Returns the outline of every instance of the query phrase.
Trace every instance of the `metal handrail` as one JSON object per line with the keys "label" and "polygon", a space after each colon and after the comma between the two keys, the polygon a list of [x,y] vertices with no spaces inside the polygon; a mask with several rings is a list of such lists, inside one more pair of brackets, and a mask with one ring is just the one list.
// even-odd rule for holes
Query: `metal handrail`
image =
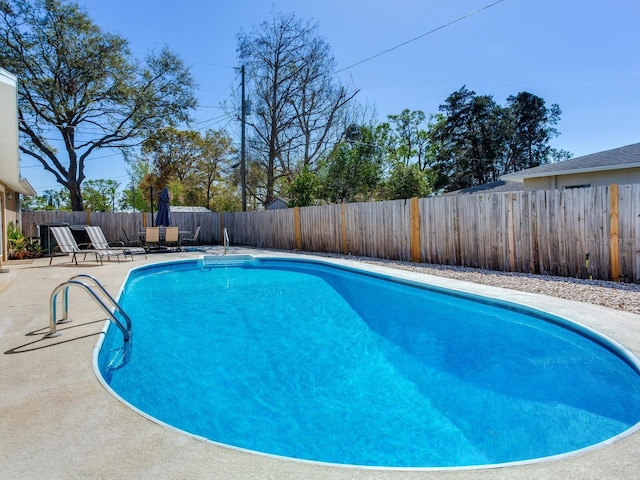
{"label": "metal handrail", "polygon": [[130,317],[126,313],[120,306],[117,301],[113,298],[100,282],[94,277],[90,275],[86,274],[79,274],[70,278],[69,280],[74,280],[78,278],[88,278],[94,282],[94,286],[97,286],[101,291],[109,300],[113,306],[122,316],[126,320],[127,329],[130,333],[132,327],[132,323]]}
{"label": "metal handrail", "polygon": [[229,237],[228,232],[226,226],[223,230],[223,234],[224,238],[223,240],[224,246],[224,254],[226,254],[228,250],[229,246]]}
{"label": "metal handrail", "polygon": [[[85,274],[81,274],[73,277],[57,286],[53,291],[50,297],[50,324],[49,333],[44,336],[48,338],[59,336],[61,332],[57,332],[56,327],[58,323],[66,323],[71,321],[68,317],[68,291],[70,286],[75,285],[79,286],[89,293],[108,316],[109,320],[113,322],[121,331],[125,342],[131,341],[131,331],[132,325],[129,316],[124,312],[120,306],[99,282],[95,277]],[[63,302],[63,317],[59,322],[57,319],[57,295],[64,289]],[[113,311],[109,309],[103,300],[95,292],[92,287],[98,287],[101,292],[104,296],[112,305]],[[78,280],[78,278],[88,278],[95,282],[93,286]],[[116,317],[115,312],[118,312],[125,320],[126,326]]]}

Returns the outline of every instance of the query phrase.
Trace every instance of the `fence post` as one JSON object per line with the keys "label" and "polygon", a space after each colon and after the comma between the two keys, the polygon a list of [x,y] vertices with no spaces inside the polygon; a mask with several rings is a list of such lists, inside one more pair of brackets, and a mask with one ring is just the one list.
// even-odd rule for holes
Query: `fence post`
{"label": "fence post", "polygon": [[299,207],[295,206],[293,210],[294,218],[294,225],[295,245],[297,250],[302,250],[301,230],[300,219]]}
{"label": "fence post", "polygon": [[341,233],[342,253],[346,256],[348,253],[347,231],[346,218],[346,205],[344,201],[341,204]]}
{"label": "fence post", "polygon": [[421,249],[420,226],[419,197],[413,197],[410,201],[410,261],[418,264],[421,260]]}
{"label": "fence post", "polygon": [[619,209],[618,186],[617,184],[611,184],[609,187],[610,213],[610,252],[611,274],[611,279],[614,281],[620,281],[620,268],[619,245]]}
{"label": "fence post", "polygon": [[91,225],[91,212],[92,211],[88,210],[86,212],[86,225]]}

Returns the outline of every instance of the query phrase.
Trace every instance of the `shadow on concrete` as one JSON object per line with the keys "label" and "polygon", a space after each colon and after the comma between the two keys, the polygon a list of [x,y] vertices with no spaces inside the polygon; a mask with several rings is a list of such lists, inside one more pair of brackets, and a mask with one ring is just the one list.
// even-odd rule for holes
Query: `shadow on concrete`
{"label": "shadow on concrete", "polygon": [[[63,344],[100,335],[104,332],[101,331],[97,332],[65,339],[59,337],[49,338],[43,337],[31,342],[15,347],[4,352],[5,355],[31,352]],[[101,319],[68,326],[65,324],[64,328],[59,328],[57,329],[60,333],[68,331],[72,329],[85,326],[96,323],[102,323],[106,321],[106,319]],[[31,336],[46,335],[49,330],[49,326],[24,334],[28,337]]]}

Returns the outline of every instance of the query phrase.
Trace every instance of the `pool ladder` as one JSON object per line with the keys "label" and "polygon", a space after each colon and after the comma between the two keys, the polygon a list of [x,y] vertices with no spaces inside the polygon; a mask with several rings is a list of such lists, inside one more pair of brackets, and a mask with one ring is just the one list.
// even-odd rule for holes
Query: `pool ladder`
{"label": "pool ladder", "polygon": [[224,250],[224,254],[226,255],[229,248],[229,244],[230,244],[228,232],[226,226],[223,230],[223,238]]}
{"label": "pool ladder", "polygon": [[[49,333],[44,336],[48,338],[60,336],[60,332],[57,332],[56,325],[71,322],[68,316],[68,291],[71,286],[78,286],[84,289],[98,304],[108,316],[108,319],[117,326],[123,335],[125,344],[131,343],[131,333],[132,325],[129,317],[115,300],[106,290],[95,277],[87,274],[80,274],[72,277],[68,280],[57,286],[53,291],[50,298],[50,322]],[[62,319],[57,320],[57,296],[63,290],[63,296],[62,307],[63,305]],[[90,279],[94,284],[86,283],[80,279]],[[115,315],[118,314],[124,319],[125,324]],[[93,287],[98,289],[102,297],[97,294]]]}

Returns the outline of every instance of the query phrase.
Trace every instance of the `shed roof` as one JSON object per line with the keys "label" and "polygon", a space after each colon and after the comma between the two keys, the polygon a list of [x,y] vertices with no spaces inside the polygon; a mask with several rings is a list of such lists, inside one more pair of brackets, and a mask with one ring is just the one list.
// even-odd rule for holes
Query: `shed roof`
{"label": "shed roof", "polygon": [[205,207],[197,206],[171,206],[170,209],[171,213],[206,213],[211,211]]}

